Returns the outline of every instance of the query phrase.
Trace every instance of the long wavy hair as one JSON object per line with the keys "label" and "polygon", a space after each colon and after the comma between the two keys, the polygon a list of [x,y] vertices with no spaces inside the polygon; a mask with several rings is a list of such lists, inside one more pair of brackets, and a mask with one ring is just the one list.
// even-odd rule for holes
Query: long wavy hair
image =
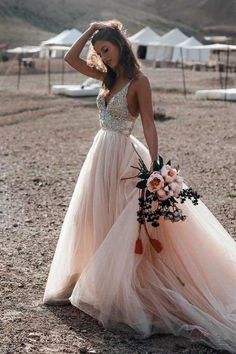
{"label": "long wavy hair", "polygon": [[102,60],[97,54],[94,48],[96,41],[101,40],[110,42],[118,48],[120,53],[119,64],[123,66],[125,75],[130,80],[135,77],[140,70],[141,66],[134,54],[132,50],[131,44],[126,35],[126,31],[120,21],[114,19],[109,21],[103,22],[110,27],[103,28],[95,32],[91,39],[91,45],[87,57],[87,63],[92,66],[106,73],[102,84],[103,88],[110,90],[113,87],[116,80],[116,72],[111,68],[105,64]]}

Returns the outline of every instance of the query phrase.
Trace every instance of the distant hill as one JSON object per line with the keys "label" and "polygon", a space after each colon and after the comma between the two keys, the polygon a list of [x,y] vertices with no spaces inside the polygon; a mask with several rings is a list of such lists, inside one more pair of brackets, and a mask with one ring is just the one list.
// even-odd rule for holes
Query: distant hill
{"label": "distant hill", "polygon": [[52,35],[65,29],[74,27],[82,31],[85,30],[90,22],[96,20],[104,20],[112,18],[116,18],[122,21],[128,29],[130,35],[141,29],[144,26],[149,25],[161,35],[174,27],[178,27],[184,31],[187,35],[194,35],[201,40],[204,34],[230,35],[236,37],[235,18],[236,20],[236,0],[230,0],[129,0],[129,2],[122,0],[119,1],[115,0],[49,0],[39,0],[35,1],[31,0],[1,0],[0,5],[0,43],[7,43],[12,46],[25,44],[30,45],[37,45],[43,40],[47,39]]}

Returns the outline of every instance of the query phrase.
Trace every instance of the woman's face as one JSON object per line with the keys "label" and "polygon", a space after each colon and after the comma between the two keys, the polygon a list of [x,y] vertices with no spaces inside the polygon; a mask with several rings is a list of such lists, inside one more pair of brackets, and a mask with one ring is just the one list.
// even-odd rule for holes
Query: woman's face
{"label": "woman's face", "polygon": [[94,45],[93,47],[96,52],[100,57],[104,63],[105,64],[113,69],[114,69],[118,66],[119,62],[120,55],[118,47],[109,41],[103,40],[97,40]]}

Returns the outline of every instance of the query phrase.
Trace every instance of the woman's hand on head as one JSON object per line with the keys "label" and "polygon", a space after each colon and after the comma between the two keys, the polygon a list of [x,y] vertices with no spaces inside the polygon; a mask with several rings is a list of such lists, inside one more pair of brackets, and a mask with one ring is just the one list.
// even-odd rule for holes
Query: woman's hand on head
{"label": "woman's hand on head", "polygon": [[102,22],[91,22],[90,24],[90,28],[91,27],[95,30],[99,30],[103,28],[109,27],[108,25]]}

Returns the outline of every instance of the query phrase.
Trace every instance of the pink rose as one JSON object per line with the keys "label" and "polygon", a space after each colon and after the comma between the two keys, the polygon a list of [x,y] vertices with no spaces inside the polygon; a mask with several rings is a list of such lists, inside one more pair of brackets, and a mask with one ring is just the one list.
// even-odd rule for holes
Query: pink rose
{"label": "pink rose", "polygon": [[152,192],[160,190],[164,185],[164,180],[163,178],[158,172],[154,171],[150,176],[147,181],[147,187],[150,192]]}
{"label": "pink rose", "polygon": [[179,185],[175,182],[171,182],[169,185],[172,191],[175,191],[178,186]]}
{"label": "pink rose", "polygon": [[174,197],[178,197],[181,190],[182,190],[182,187],[178,182],[177,187],[174,191],[174,195],[173,193]]}
{"label": "pink rose", "polygon": [[163,165],[163,166],[160,171],[160,173],[164,178],[167,174],[167,169],[166,165]]}
{"label": "pink rose", "polygon": [[184,179],[183,178],[182,176],[178,175],[177,174],[176,180],[177,182],[182,183]]}
{"label": "pink rose", "polygon": [[167,176],[166,174],[165,179],[166,183],[172,183],[174,180],[175,182],[175,180],[177,176],[177,170],[173,168],[169,167],[168,169],[167,167]]}
{"label": "pink rose", "polygon": [[159,200],[165,201],[164,200],[168,199],[168,193],[162,189],[159,189],[157,192]]}
{"label": "pink rose", "polygon": [[174,197],[178,197],[179,195],[179,191],[175,190],[174,192],[173,190],[173,195]]}

